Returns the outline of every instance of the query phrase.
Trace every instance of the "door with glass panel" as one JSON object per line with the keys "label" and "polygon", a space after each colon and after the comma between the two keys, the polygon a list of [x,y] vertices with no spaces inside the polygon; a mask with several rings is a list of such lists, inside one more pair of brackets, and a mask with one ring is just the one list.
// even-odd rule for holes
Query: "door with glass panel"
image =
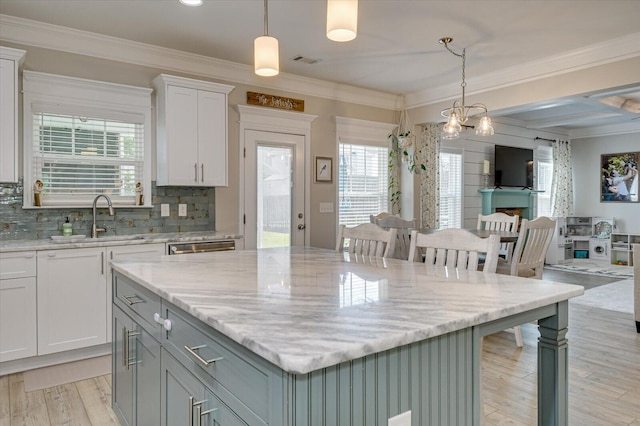
{"label": "door with glass panel", "polygon": [[246,151],[245,162],[245,193],[244,243],[246,249],[280,247],[294,245],[305,245],[304,177],[305,171],[304,136],[299,135],[251,130],[247,130],[245,136]]}

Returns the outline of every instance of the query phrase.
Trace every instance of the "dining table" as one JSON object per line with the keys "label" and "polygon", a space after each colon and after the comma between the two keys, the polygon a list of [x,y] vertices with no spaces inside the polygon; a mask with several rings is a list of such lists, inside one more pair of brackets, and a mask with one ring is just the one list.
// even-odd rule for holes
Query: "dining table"
{"label": "dining table", "polygon": [[[118,282],[161,297],[163,318],[187,318],[205,334],[224,343],[235,359],[244,359],[260,371],[261,381],[236,384],[247,390],[264,390],[254,401],[246,397],[237,407],[258,407],[265,424],[300,425],[322,425],[330,416],[336,425],[387,424],[388,418],[410,410],[411,425],[481,425],[482,419],[481,379],[482,337],[524,323],[538,321],[538,425],[568,425],[568,299],[584,294],[583,286],[432,266],[395,259],[375,258],[311,247],[290,247],[112,261],[115,286]],[[182,336],[174,329],[164,332],[161,344]],[[218,385],[213,381],[204,384],[214,389]],[[199,368],[185,358],[189,368]]]}

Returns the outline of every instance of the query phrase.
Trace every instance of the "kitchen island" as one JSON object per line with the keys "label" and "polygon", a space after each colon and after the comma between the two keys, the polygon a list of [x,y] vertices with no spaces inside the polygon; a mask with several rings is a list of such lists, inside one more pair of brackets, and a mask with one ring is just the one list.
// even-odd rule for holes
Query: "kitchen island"
{"label": "kitchen island", "polygon": [[230,424],[311,425],[321,424],[386,425],[388,418],[411,409],[412,425],[479,425],[481,420],[480,377],[481,340],[482,336],[537,319],[541,334],[539,345],[539,425],[567,425],[567,345],[568,299],[583,294],[583,287],[500,275],[435,268],[394,259],[369,259],[322,249],[288,248],[189,255],[114,262],[114,319],[113,388],[114,408],[124,424],[153,424],[153,400],[160,397],[161,407],[156,424]]}

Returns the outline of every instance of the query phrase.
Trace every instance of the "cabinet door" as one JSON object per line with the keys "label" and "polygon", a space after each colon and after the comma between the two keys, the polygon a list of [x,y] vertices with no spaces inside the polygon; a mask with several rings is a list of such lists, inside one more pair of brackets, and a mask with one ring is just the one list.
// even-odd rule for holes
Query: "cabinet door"
{"label": "cabinet door", "polygon": [[196,404],[202,402],[204,398],[204,385],[196,379],[194,375],[174,359],[166,350],[161,349],[161,390],[162,394],[161,399],[161,426],[195,426],[199,424],[196,419]]}
{"label": "cabinet door", "polygon": [[174,86],[168,86],[167,90],[166,113],[166,147],[168,184],[173,185],[194,186],[199,184],[200,165],[198,159],[198,101],[197,90],[193,89]]}
{"label": "cabinet door", "polygon": [[200,166],[199,184],[206,186],[227,186],[227,136],[226,132],[227,112],[226,94],[198,90],[198,155]]}
{"label": "cabinet door", "polygon": [[37,291],[38,313],[38,354],[41,355],[102,344],[106,343],[106,301],[107,297],[105,248],[82,248],[74,249],[39,251],[37,257],[38,281]]}
{"label": "cabinet door", "polygon": [[36,302],[36,277],[0,280],[0,362],[8,361],[37,355]]}
{"label": "cabinet door", "polygon": [[160,401],[161,377],[159,373],[161,371],[160,348],[160,343],[156,340],[140,326],[136,324],[135,329],[135,341],[131,341],[135,348],[131,362],[135,364],[136,401],[135,405],[136,417],[138,426],[156,426],[160,425],[160,411],[158,408]]}
{"label": "cabinet door", "polygon": [[[150,256],[165,255],[165,243],[156,243],[152,244],[147,244],[107,247],[107,257],[108,261],[119,259],[130,259]],[[113,286],[112,267],[107,267],[107,322],[107,341],[110,342],[112,337],[111,320],[111,308],[113,293]]]}
{"label": "cabinet door", "polygon": [[125,426],[133,426],[134,414],[134,399],[135,391],[134,374],[135,370],[126,365],[129,358],[128,341],[128,334],[133,328],[133,321],[121,310],[117,306],[113,306],[113,329],[115,332],[113,338],[112,363],[112,407],[122,425]]}
{"label": "cabinet door", "polygon": [[16,130],[17,84],[15,61],[2,58],[0,61],[0,92],[3,94],[0,97],[0,182],[17,182],[17,134]]}

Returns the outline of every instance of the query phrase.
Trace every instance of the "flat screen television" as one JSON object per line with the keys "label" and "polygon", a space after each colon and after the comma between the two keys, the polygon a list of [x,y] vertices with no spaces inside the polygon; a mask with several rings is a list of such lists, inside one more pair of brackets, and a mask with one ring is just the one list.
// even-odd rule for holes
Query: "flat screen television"
{"label": "flat screen television", "polygon": [[528,149],[496,145],[494,162],[495,168],[495,187],[516,187],[533,189],[533,149]]}

